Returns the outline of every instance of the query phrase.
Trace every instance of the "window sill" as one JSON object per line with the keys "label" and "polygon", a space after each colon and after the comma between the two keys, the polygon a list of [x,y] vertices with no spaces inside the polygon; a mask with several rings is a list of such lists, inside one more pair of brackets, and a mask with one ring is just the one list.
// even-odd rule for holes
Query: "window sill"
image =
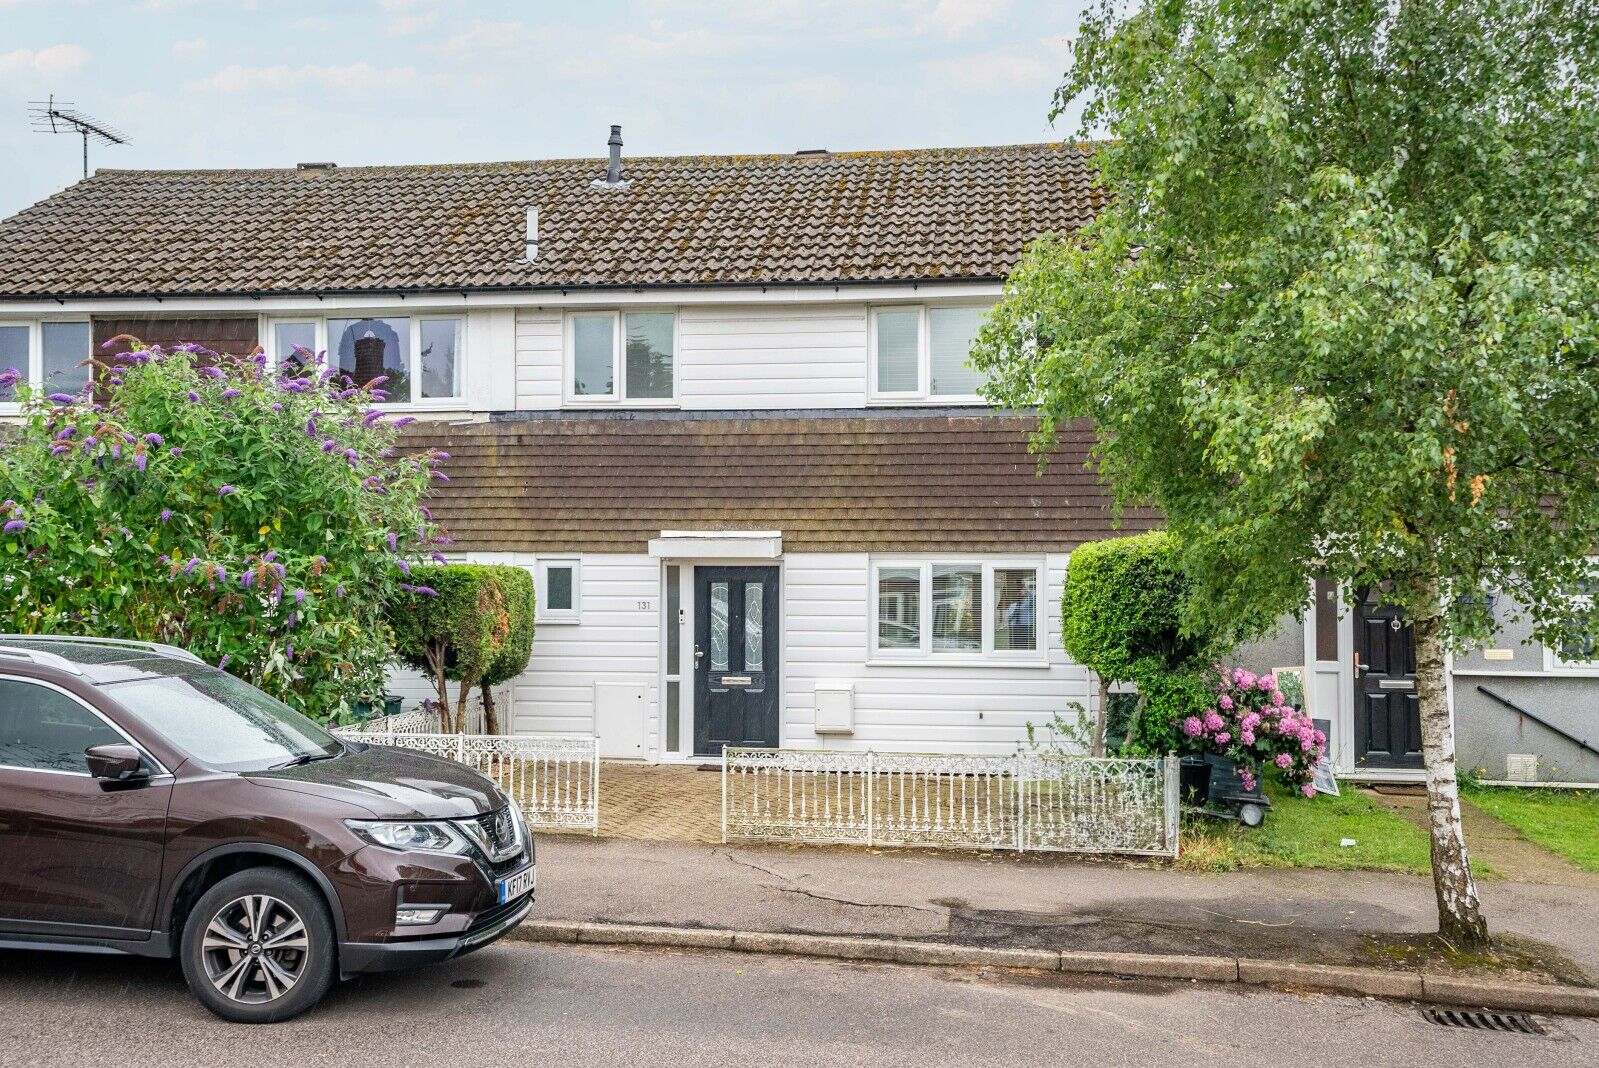
{"label": "window sill", "polygon": [[869,667],[971,668],[994,669],[1010,668],[1032,670],[1047,670],[1052,666],[1047,659],[1010,659],[994,657],[965,656],[886,657],[879,655],[868,656],[865,664]]}
{"label": "window sill", "polygon": [[626,400],[582,399],[569,397],[563,400],[562,408],[568,410],[593,411],[650,409],[661,410],[676,410],[682,408],[678,399],[662,400]]}
{"label": "window sill", "polygon": [[945,406],[964,407],[981,406],[990,407],[994,406],[986,399],[978,395],[960,396],[931,396],[916,394],[899,395],[890,394],[886,395],[872,395],[867,398],[867,406],[896,407],[918,406],[933,407]]}
{"label": "window sill", "polygon": [[579,616],[572,615],[565,615],[554,617],[543,616],[536,614],[535,619],[536,625],[576,625],[582,622]]}

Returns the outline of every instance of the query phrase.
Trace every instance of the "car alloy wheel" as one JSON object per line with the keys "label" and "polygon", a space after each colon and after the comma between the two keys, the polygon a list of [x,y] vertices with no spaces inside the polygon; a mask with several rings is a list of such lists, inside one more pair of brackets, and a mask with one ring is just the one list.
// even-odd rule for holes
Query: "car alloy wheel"
{"label": "car alloy wheel", "polygon": [[206,975],[217,991],[230,1000],[242,1004],[264,1004],[277,1000],[295,987],[304,972],[310,946],[306,925],[294,908],[278,898],[261,893],[235,898],[216,912],[206,927],[201,948]]}

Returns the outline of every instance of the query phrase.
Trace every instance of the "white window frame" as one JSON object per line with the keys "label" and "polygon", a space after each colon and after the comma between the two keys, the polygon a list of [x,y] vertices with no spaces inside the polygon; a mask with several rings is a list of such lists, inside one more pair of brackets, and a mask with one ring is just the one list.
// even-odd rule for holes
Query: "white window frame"
{"label": "white window frame", "polygon": [[[562,362],[563,404],[568,407],[581,408],[603,407],[674,408],[679,407],[681,354],[681,316],[679,308],[647,305],[624,308],[583,308],[566,311],[563,315],[562,332]],[[632,314],[669,314],[673,317],[672,338],[672,396],[665,398],[630,398],[626,397],[625,317]],[[575,319],[607,316],[612,318],[612,391],[610,395],[576,394],[575,389]]]}
{"label": "white window frame", "polygon": [[[978,394],[933,394],[932,387],[930,309],[976,308],[985,312],[991,311],[994,304],[967,300],[926,304],[886,304],[873,306],[868,317],[868,341],[869,355],[867,373],[868,402],[878,404],[987,405],[988,401]],[[877,322],[880,312],[918,311],[918,387],[912,391],[882,391],[878,389],[878,335]]]}
{"label": "white window frame", "polygon": [[[872,556],[868,566],[867,664],[907,664],[1048,667],[1047,624],[1044,608],[1047,598],[1047,565],[1042,557],[988,557],[977,555],[928,556]],[[933,651],[932,644],[932,568],[938,566],[981,567],[981,650],[976,652]],[[884,568],[915,568],[920,570],[920,643],[917,649],[891,649],[878,647],[879,575]],[[1032,570],[1035,574],[1035,648],[1030,650],[999,650],[994,648],[995,603],[996,599],[995,574],[996,570]]]}
{"label": "white window frame", "polygon": [[[1593,659],[1568,661],[1562,658],[1556,648],[1552,645],[1545,643],[1543,647],[1544,655],[1544,670],[1549,673],[1572,676],[1599,676],[1599,649],[1596,649],[1596,655]],[[1583,597],[1580,601],[1591,602],[1592,597]]]}
{"label": "white window frame", "polygon": [[[277,367],[289,354],[277,350],[277,326],[310,323],[316,332],[313,353],[327,353],[330,347],[328,325],[329,319],[407,319],[409,330],[409,376],[413,391],[419,394],[421,387],[421,331],[423,321],[452,321],[458,324],[455,373],[457,392],[454,397],[426,398],[416,396],[414,400],[389,399],[374,406],[387,410],[410,411],[466,409],[467,345],[467,315],[461,310],[424,311],[406,308],[369,311],[339,309],[332,313],[319,312],[301,315],[277,314],[263,320],[262,341],[271,366]],[[336,354],[329,354],[330,361],[336,362]]]}
{"label": "white window frame", "polygon": [[[48,316],[29,319],[0,319],[0,327],[23,327],[28,329],[26,383],[36,394],[43,386],[43,324],[49,323],[89,324],[91,349],[85,356],[94,354],[93,330],[92,321],[80,315]],[[21,404],[17,401],[0,401],[0,416],[21,414]],[[7,369],[0,365],[0,370]]]}
{"label": "white window frame", "polygon": [[[535,623],[560,624],[575,624],[581,622],[581,557],[577,555],[538,556],[535,567],[536,600]],[[571,568],[572,576],[572,604],[570,609],[552,609],[547,607],[548,571],[551,567]]]}

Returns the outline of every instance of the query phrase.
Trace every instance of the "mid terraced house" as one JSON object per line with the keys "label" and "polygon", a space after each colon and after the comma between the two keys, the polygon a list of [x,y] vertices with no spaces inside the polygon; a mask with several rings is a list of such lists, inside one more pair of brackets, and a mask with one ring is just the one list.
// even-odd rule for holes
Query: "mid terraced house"
{"label": "mid terraced house", "polygon": [[[965,355],[983,314],[1031,237],[1079,227],[1099,205],[1083,149],[1075,145],[622,160],[615,130],[610,159],[425,166],[209,171],[103,171],[0,224],[0,364],[26,368],[33,382],[70,385],[91,345],[118,334],[289,358],[297,346],[320,351],[360,380],[387,373],[394,409],[419,415],[412,437],[453,454],[436,510],[465,558],[520,562],[536,572],[539,626],[531,668],[508,689],[512,731],[599,735],[605,755],[657,761],[704,761],[729,743],[924,751],[1009,752],[1054,714],[1092,701],[1091,680],[1061,650],[1057,604],[1069,555],[1077,544],[1158,523],[1151,511],[1114,518],[1105,492],[1083,467],[1092,431],[1076,427],[1042,477],[1024,443],[1030,417],[987,408]],[[1378,603],[1347,604],[1323,588],[1308,615],[1250,653],[1260,667],[1304,665],[1314,714],[1329,720],[1340,771],[1414,778],[1420,762],[1408,626]],[[1594,735],[1597,664],[1509,637],[1453,667],[1463,759],[1505,773],[1599,781],[1599,759],[1576,741]]]}

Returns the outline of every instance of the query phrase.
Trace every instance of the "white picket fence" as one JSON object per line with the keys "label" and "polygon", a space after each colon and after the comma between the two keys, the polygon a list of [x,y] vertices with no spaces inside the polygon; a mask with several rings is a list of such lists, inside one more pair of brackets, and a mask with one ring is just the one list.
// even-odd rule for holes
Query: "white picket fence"
{"label": "white picket fence", "polygon": [[372,744],[411,749],[446,757],[470,767],[496,782],[521,808],[531,826],[544,829],[572,830],[585,828],[597,835],[599,820],[600,763],[597,737],[424,733],[419,711],[367,722],[367,729],[339,729],[334,734]]}
{"label": "white picket fence", "polygon": [[1022,752],[1011,755],[884,754],[827,750],[727,748],[723,768],[723,839],[767,840],[1109,853],[1176,857],[1179,848],[1178,759],[1093,758]]}

